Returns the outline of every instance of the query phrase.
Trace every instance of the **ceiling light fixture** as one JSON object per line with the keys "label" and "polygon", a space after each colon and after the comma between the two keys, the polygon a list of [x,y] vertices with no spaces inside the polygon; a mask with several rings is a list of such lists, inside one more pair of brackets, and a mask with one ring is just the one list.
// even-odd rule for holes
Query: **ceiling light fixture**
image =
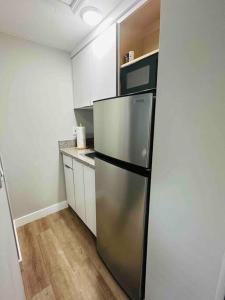
{"label": "ceiling light fixture", "polygon": [[101,11],[94,7],[86,7],[82,9],[80,13],[81,15],[81,17],[85,23],[89,25],[94,26],[100,23],[103,18]]}

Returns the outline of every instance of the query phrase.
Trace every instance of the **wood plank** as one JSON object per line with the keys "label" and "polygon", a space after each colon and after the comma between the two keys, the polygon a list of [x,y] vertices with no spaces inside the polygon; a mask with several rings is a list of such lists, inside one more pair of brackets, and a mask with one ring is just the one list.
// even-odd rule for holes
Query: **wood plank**
{"label": "wood plank", "polygon": [[20,228],[18,232],[21,249],[23,260],[21,264],[21,269],[23,280],[26,295],[27,299],[31,299],[34,295],[38,293],[44,289],[49,285],[49,280],[41,253],[36,237],[38,235],[37,228],[37,223],[33,222],[24,226]]}
{"label": "wood plank", "polygon": [[21,265],[22,273],[27,299],[36,300],[59,300],[63,299],[90,300],[96,300],[117,299],[121,300],[128,299],[106,268],[97,253],[95,238],[83,223],[71,209],[66,209],[24,226],[18,229],[18,235],[21,246],[23,261]]}
{"label": "wood plank", "polygon": [[72,210],[67,209],[62,211],[61,212],[68,227],[79,236],[79,240],[80,242],[86,250],[87,255],[91,258],[92,262],[94,265],[98,270],[104,279],[105,281],[112,291],[117,300],[129,299],[127,297],[118,285],[109,272],[100,258],[97,252],[96,247],[96,241],[92,234],[90,232],[86,227],[80,220]]}
{"label": "wood plank", "polygon": [[59,242],[53,232],[52,229],[48,229],[48,230],[42,233],[39,238],[39,243],[41,248],[45,263],[47,271],[50,277],[52,287],[56,297],[56,299],[75,299],[75,297],[78,299],[83,299],[79,287],[76,287],[76,278],[74,273],[69,263],[66,258],[65,254]]}
{"label": "wood plank", "polygon": [[48,286],[39,293],[35,295],[32,299],[33,300],[54,300],[56,299],[52,288],[51,286]]}

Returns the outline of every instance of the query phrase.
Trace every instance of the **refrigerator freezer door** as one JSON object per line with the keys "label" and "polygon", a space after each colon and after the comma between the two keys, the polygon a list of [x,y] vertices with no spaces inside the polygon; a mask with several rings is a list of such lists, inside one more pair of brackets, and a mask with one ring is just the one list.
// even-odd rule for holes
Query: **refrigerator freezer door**
{"label": "refrigerator freezer door", "polygon": [[95,147],[96,151],[111,157],[130,163],[147,168],[149,167],[149,157],[151,141],[151,127],[153,111],[153,94],[149,93],[144,93],[137,95],[133,95],[115,98],[94,102],[94,125]]}
{"label": "refrigerator freezer door", "polygon": [[146,215],[146,209],[148,178],[144,177],[110,164],[100,159],[96,158],[96,191],[97,225],[97,246],[99,254],[109,269],[121,286],[127,293],[131,299],[141,299],[142,289],[142,283],[144,248],[144,238]]}

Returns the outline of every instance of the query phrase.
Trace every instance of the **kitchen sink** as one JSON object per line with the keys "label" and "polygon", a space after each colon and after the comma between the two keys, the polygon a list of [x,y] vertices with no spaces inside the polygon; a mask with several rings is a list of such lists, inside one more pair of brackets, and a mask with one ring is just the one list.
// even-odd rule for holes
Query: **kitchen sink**
{"label": "kitchen sink", "polygon": [[85,156],[86,156],[93,159],[95,158],[95,152],[90,152],[92,153],[86,153]]}

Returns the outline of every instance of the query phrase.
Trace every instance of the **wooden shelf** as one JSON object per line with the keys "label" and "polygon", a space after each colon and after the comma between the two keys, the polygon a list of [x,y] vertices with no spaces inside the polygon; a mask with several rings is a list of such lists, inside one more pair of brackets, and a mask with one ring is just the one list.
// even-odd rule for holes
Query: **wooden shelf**
{"label": "wooden shelf", "polygon": [[[119,56],[120,64],[122,68],[134,63],[141,59],[149,56],[158,51],[159,46],[160,24],[160,0],[147,0],[144,4],[132,13],[125,19],[120,23],[120,29],[119,46],[120,44]],[[125,63],[124,58],[129,51],[134,51],[135,59],[131,62]]]}
{"label": "wooden shelf", "polygon": [[159,52],[159,49],[155,49],[157,50],[152,51],[137,58],[133,60],[122,65],[121,66],[120,68],[123,68],[131,65],[141,60],[154,54]]}

